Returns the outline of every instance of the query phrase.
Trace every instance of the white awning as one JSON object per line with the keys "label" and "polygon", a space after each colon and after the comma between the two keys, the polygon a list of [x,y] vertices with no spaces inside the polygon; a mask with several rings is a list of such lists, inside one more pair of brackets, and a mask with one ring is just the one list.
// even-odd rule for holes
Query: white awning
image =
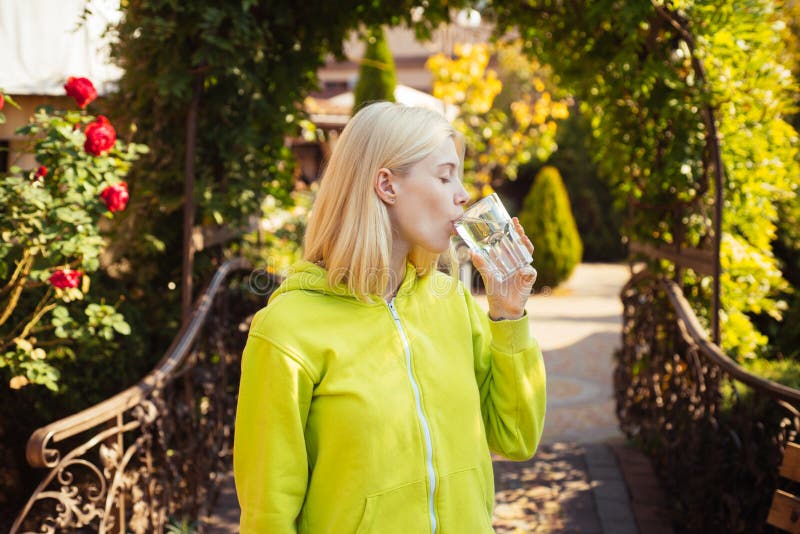
{"label": "white awning", "polygon": [[[394,92],[395,100],[400,103],[411,106],[427,108],[442,114],[451,122],[457,115],[459,109],[455,106],[446,104],[441,100],[425,92],[400,84],[396,84]],[[327,99],[329,104],[351,110],[354,104],[354,93],[349,91]]]}
{"label": "white awning", "polygon": [[[63,86],[69,76],[85,77],[91,80],[101,95],[111,91],[123,71],[110,63],[108,51],[108,37],[102,36],[109,24],[118,22],[121,16],[119,0],[0,0],[0,87],[7,93],[15,95],[64,95]],[[84,23],[80,20],[86,6],[92,11]]]}

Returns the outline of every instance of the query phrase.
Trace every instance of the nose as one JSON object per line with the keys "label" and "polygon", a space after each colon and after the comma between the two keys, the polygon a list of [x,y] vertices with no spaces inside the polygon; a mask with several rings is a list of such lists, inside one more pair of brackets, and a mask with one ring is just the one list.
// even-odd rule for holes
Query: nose
{"label": "nose", "polygon": [[456,205],[463,206],[470,200],[470,195],[461,183],[455,197],[455,201]]}

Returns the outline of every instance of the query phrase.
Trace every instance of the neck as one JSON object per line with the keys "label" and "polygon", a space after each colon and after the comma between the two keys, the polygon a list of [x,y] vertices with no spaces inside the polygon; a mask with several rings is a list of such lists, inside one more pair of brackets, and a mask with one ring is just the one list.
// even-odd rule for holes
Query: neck
{"label": "neck", "polygon": [[389,267],[390,271],[389,281],[385,292],[384,297],[387,302],[391,300],[396,294],[405,276],[407,259],[409,251],[409,247],[401,243],[394,242],[393,247],[392,254]]}

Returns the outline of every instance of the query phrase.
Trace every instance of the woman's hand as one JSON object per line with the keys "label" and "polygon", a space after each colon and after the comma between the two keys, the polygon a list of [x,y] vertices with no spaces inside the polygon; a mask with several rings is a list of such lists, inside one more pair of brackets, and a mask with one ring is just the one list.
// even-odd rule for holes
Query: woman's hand
{"label": "woman's hand", "polygon": [[[479,254],[472,252],[470,254],[472,262],[481,275],[484,282],[489,308],[489,316],[491,320],[516,319],[521,317],[525,310],[525,306],[537,276],[536,270],[531,266],[527,266],[517,271],[504,282],[499,281],[492,273],[487,261]],[[523,244],[532,255],[534,249],[533,244],[525,234],[524,230],[519,222],[518,218],[514,217],[513,222],[515,229],[522,238]]]}

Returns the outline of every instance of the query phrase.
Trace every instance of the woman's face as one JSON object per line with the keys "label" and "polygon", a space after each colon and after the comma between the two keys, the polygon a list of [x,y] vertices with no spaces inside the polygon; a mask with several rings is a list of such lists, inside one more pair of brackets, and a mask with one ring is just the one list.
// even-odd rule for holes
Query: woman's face
{"label": "woman's face", "polygon": [[434,152],[414,165],[405,176],[395,176],[392,181],[395,187],[396,199],[389,212],[397,245],[406,245],[409,251],[413,246],[419,246],[431,252],[440,253],[448,249],[451,236],[455,234],[454,221],[460,217],[469,197],[458,175],[459,160],[453,138],[447,138]]}

